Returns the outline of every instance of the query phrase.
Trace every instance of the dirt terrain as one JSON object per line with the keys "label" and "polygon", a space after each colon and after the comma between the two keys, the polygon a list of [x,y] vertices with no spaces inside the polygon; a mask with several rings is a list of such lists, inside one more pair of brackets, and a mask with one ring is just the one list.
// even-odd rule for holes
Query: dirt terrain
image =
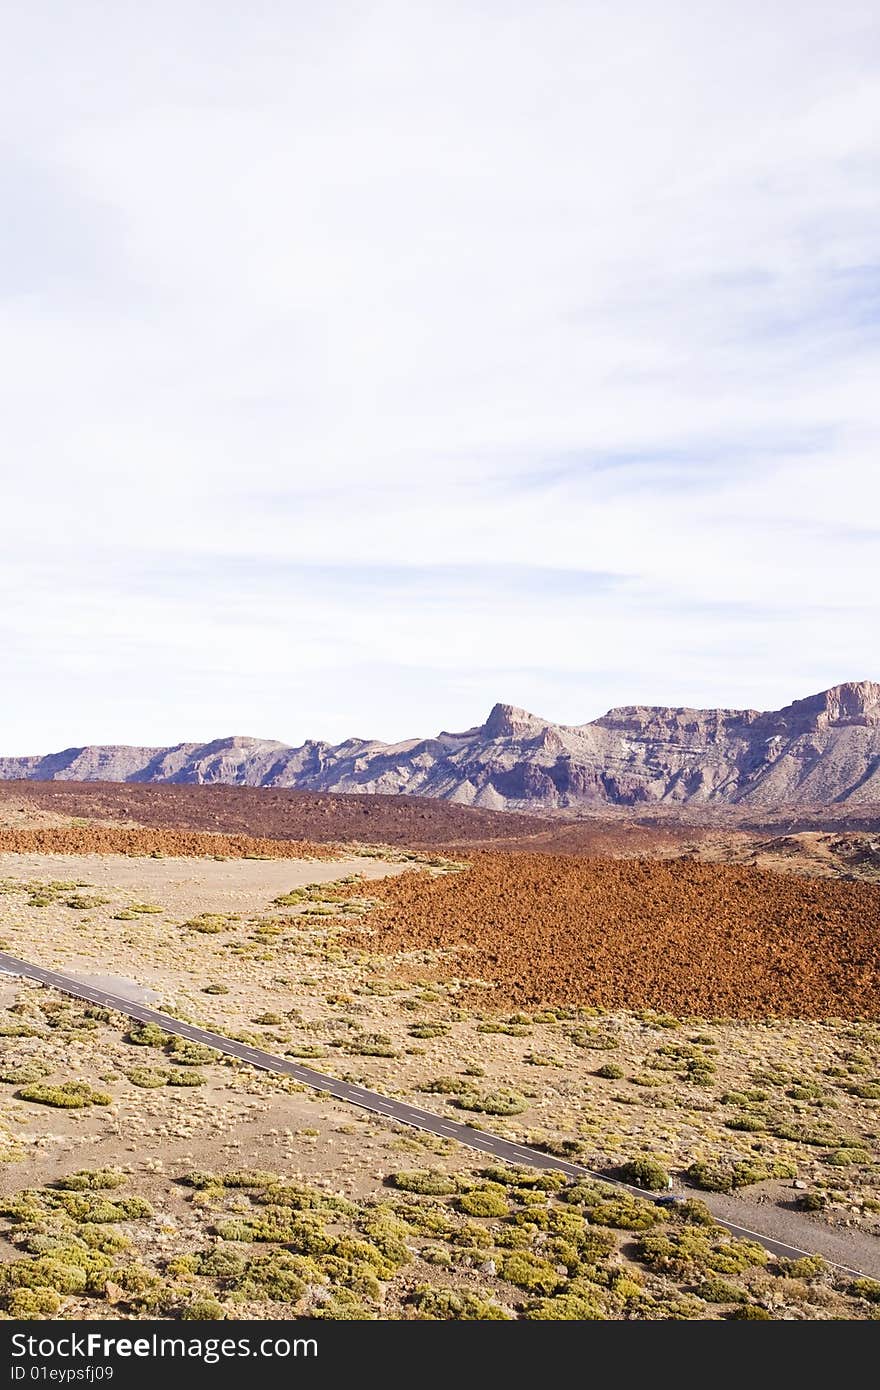
{"label": "dirt terrain", "polygon": [[[590,1206],[588,1227],[602,1247],[567,1250],[558,1241],[586,1229],[565,1217],[572,1203],[524,1185],[509,1168],[486,1176],[475,1156],[210,1057],[189,1057],[119,1019],[8,978],[0,996],[0,1120],[5,1148],[0,1190],[8,1194],[0,1261],[54,1260],[0,1280],[2,1306],[21,1315],[35,1310],[29,1292],[44,1279],[61,1316],[268,1316],[717,1318],[740,1315],[794,1318],[870,1317],[876,1285],[835,1275],[819,1260],[798,1268],[726,1242],[714,1227],[653,1220],[639,1205]],[[735,1207],[737,1219],[877,1276],[880,1174],[875,1158],[880,1031],[866,1024],[708,1021],[683,1026],[666,1013],[577,1008],[505,1014],[496,990],[447,953],[346,944],[354,920],[373,925],[387,872],[415,887],[423,872],[404,861],[307,862],[7,856],[0,867],[4,948],[81,975],[110,974],[147,985],[159,1006],[283,1054],[319,1058],[318,1067],[525,1141],[552,1146],[606,1172],[644,1156],[672,1175],[680,1191]],[[71,1082],[108,1099],[70,1109],[28,1099],[31,1085],[60,1089]],[[94,1238],[112,1255],[82,1289],[63,1263]],[[348,1232],[372,1270],[343,1266],[331,1241]],[[467,882],[467,875],[438,867],[435,884]],[[83,1198],[61,1198],[58,1183],[86,1184]],[[400,1169],[418,1175],[402,1189],[391,1176]],[[806,1193],[813,1215],[795,1210]]]}
{"label": "dirt terrain", "polygon": [[468,973],[492,981],[500,997],[513,1004],[579,1004],[602,1008],[655,1008],[682,1016],[785,1017],[880,1017],[880,888],[872,885],[812,881],[751,869],[677,861],[593,860],[533,855],[479,855],[466,872],[444,878],[411,875],[376,888],[383,907],[367,921],[372,949],[454,951]]}
{"label": "dirt terrain", "polygon": [[[768,833],[659,817],[648,827],[619,818],[537,820],[405,799],[284,794],[249,820],[249,789],[115,786],[56,784],[0,789],[0,939],[4,950],[118,989],[199,1023],[439,1112],[578,1159],[597,1172],[644,1159],[718,1214],[878,1278],[880,1274],[880,1058],[878,934],[880,899],[873,831]],[[211,1057],[186,1060],[163,1038],[139,1041],[125,1022],[10,978],[0,983],[0,1195],[0,1308],[19,1316],[244,1317],[864,1318],[877,1315],[880,1285],[835,1274],[819,1260],[798,1268],[729,1246],[716,1230],[673,1217],[655,1231],[640,1209],[590,1208],[585,1230],[602,1233],[600,1258],[559,1244],[575,1226],[567,1198],[523,1186],[510,1170],[485,1174],[475,1156]],[[29,1088],[54,1096],[70,1084],[108,1099],[70,1107],[28,1099]],[[81,1279],[69,1270],[97,1240],[110,1259]],[[424,813],[422,849],[404,828]],[[400,1168],[417,1174],[402,1190],[392,1176]]]}
{"label": "dirt terrain", "polygon": [[256,838],[248,835],[225,835],[174,829],[151,829],[110,826],[101,824],[55,825],[47,826],[0,829],[0,854],[21,854],[44,853],[65,855],[96,854],[189,858],[194,857],[242,859],[278,858],[291,859],[332,859],[339,856],[340,848],[331,843]]}
{"label": "dirt terrain", "polygon": [[337,841],[421,846],[469,843],[524,837],[547,830],[548,822],[543,818],[488,811],[416,797],[301,793],[287,789],[138,783],[0,782],[0,824],[6,824],[7,807],[20,815],[23,808],[35,808],[59,817],[134,823],[146,827],[241,834],[274,840]]}

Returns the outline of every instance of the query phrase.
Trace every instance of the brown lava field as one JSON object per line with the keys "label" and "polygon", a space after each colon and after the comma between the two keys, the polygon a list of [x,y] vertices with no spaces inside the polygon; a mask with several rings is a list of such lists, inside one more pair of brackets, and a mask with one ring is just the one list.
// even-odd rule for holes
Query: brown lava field
{"label": "brown lava field", "polygon": [[454,951],[457,974],[494,983],[493,1003],[581,1005],[607,1009],[654,1009],[682,1016],[761,1018],[880,1018],[880,886],[800,879],[744,867],[662,860],[592,860],[541,855],[479,853],[465,872],[440,877],[414,872],[370,886],[382,909],[367,917],[370,949],[382,952]]}

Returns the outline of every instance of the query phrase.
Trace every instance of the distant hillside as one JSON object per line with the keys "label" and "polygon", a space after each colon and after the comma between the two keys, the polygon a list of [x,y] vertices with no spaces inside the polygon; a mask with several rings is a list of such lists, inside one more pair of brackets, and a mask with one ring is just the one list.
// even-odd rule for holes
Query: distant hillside
{"label": "distant hillside", "polygon": [[465,731],[391,745],[355,738],[336,745],[311,740],[296,749],[274,741],[236,737],[166,748],[80,747],[42,757],[0,758],[0,779],[235,785],[321,792],[411,794],[494,810],[599,809],[610,806],[738,806],[766,810],[778,807],[857,805],[880,801],[880,684],[866,681],[843,684],[771,712],[627,706],[580,726],[561,726],[509,705],[496,704],[485,723]]}

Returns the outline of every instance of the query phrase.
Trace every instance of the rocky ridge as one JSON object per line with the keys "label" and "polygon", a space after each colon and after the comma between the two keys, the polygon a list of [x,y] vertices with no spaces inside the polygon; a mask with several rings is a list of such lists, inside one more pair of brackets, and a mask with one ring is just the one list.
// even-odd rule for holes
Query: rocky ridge
{"label": "rocky ridge", "polygon": [[101,781],[286,787],[309,791],[419,795],[497,810],[669,806],[746,807],[860,805],[880,801],[880,683],[864,681],[842,684],[774,711],[623,706],[580,726],[559,725],[511,705],[496,704],[482,726],[391,745],[353,737],[337,745],[311,740],[296,748],[271,740],[234,737],[157,749],[116,746],[74,748],[42,757],[0,758],[0,779]]}

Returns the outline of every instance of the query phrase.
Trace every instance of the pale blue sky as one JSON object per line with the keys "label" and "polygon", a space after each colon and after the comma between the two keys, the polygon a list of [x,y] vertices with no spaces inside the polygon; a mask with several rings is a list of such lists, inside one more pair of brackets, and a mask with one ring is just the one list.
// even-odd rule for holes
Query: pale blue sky
{"label": "pale blue sky", "polygon": [[0,753],[27,753],[87,742],[164,743],[240,732],[284,739],[403,736],[472,725],[499,699],[575,724],[627,702],[773,706],[846,678],[880,677],[880,28],[873,3],[546,3],[209,4],[188,0],[67,6],[36,0],[6,16],[0,80],[0,386],[3,427]]}

